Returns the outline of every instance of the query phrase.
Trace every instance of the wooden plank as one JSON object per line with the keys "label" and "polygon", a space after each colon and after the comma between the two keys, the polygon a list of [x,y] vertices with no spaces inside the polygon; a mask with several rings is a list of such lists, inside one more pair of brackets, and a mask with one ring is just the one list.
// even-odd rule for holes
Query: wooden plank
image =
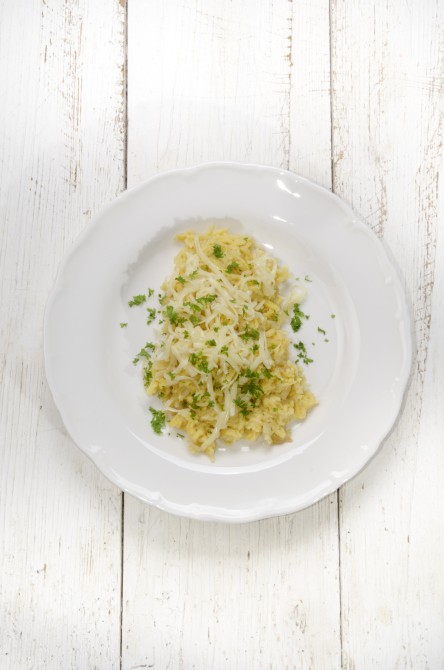
{"label": "wooden plank", "polygon": [[0,647],[1,668],[120,668],[121,494],[95,468],[67,436],[46,384],[42,353],[42,322],[45,303],[61,258],[94,212],[116,195],[124,186],[124,7],[108,0],[61,2],[57,0],[20,0],[2,5],[0,56],[1,117],[0,124],[1,280],[0,451],[0,540],[2,561]]}
{"label": "wooden plank", "polygon": [[[332,50],[334,187],[390,246],[400,268],[413,305],[417,349],[412,378],[402,417],[370,466],[342,490],[340,514],[343,652],[344,668],[444,668],[444,585],[441,572],[444,549],[443,487],[444,461],[443,455],[442,310],[443,122],[444,4],[428,1],[413,3],[403,0],[357,3],[334,0],[332,7]],[[441,258],[439,282],[434,283],[435,263]]]}
{"label": "wooden plank", "polygon": [[131,0],[129,4],[129,81],[128,182],[134,185],[157,171],[215,160],[235,160],[256,162],[288,167],[290,145],[289,132],[292,6],[285,0],[255,2],[250,0],[233,3],[228,0],[185,0],[179,7],[177,2],[147,3],[142,0]]}
{"label": "wooden plank", "polygon": [[[158,171],[214,159],[249,160],[298,169],[329,186],[330,150],[329,56],[323,40],[328,39],[328,3],[302,3],[244,1],[240,2],[189,0],[180,3],[151,3],[134,0],[129,3],[128,160],[129,185],[134,185]],[[263,668],[337,668],[340,664],[337,510],[335,495],[297,515],[239,526],[196,522],[177,518],[150,508],[125,495],[122,668],[142,667],[185,669],[230,668],[243,670]],[[297,131],[299,114],[308,123],[307,106],[319,103],[315,124],[308,126],[293,144],[289,127]],[[321,88],[317,91],[295,59],[310,63],[318,62]],[[305,151],[312,140],[312,151]]]}
{"label": "wooden plank", "polygon": [[329,3],[324,0],[299,0],[293,4],[292,21],[291,61],[290,118],[290,136],[289,169],[316,181],[326,188],[331,188],[331,107],[330,84],[330,32]]}

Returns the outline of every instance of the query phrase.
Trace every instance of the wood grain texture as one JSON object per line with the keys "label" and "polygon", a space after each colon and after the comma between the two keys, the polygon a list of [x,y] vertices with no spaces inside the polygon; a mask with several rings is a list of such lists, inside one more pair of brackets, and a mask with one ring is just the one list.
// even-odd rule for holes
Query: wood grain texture
{"label": "wood grain texture", "polygon": [[329,3],[325,0],[299,0],[292,3],[292,33],[290,57],[291,61],[289,169],[315,181],[327,188],[331,188],[331,107],[330,84],[330,28]]}
{"label": "wood grain texture", "polygon": [[214,160],[234,160],[255,162],[288,167],[290,146],[290,100],[292,5],[286,0],[259,3],[249,0],[233,3],[229,0],[186,0],[182,2],[147,3],[142,0],[130,0],[128,9],[129,25],[129,81],[128,176],[132,185],[159,171]]}
{"label": "wood grain texture", "polygon": [[[129,186],[158,171],[214,159],[256,161],[283,167],[296,166],[329,186],[330,166],[330,118],[328,40],[328,3],[317,3],[311,12],[309,3],[293,4],[286,0],[260,3],[245,0],[239,3],[190,0],[183,2],[149,3],[133,0],[129,3],[128,113],[129,117],[128,160]],[[335,494],[302,514],[235,527],[177,519],[125,497],[124,588],[123,594],[122,667],[127,670],[138,667],[205,670],[226,667],[242,670],[265,668],[330,669],[340,667],[337,507]],[[310,84],[308,73],[293,60],[316,64],[320,90]],[[309,123],[307,108],[318,103],[316,125]],[[299,125],[305,129],[292,144],[290,129]]]}
{"label": "wood grain texture", "polygon": [[[0,218],[0,558],[0,667],[7,670],[67,668],[188,670],[229,669],[367,670],[444,669],[444,515],[444,419],[443,415],[444,245],[443,235],[444,7],[442,2],[319,0],[168,0],[164,2],[128,1],[129,124],[126,138],[125,95],[126,0],[17,0],[0,4]],[[416,341],[413,373],[402,416],[373,462],[338,494],[332,496],[300,514],[239,526],[195,522],[173,517],[125,496],[124,530],[121,523],[122,497],[69,440],[46,385],[42,357],[42,312],[60,260],[92,215],[124,188],[126,144],[129,187],[162,170],[213,160],[253,161],[292,169],[336,190],[390,247],[411,299]],[[121,539],[124,543],[123,599],[121,604]]]}
{"label": "wood grain texture", "polygon": [[[342,489],[340,514],[343,652],[344,669],[396,668],[444,668],[444,584],[441,571],[444,552],[443,482],[444,466],[443,444],[442,321],[442,272],[444,73],[444,5],[433,2],[412,3],[401,1],[353,3],[336,0],[332,5],[332,48],[334,187],[387,242],[400,268],[412,302],[417,346],[411,383],[403,415],[376,458],[362,474]],[[439,281],[434,282],[436,261],[439,260]]]}
{"label": "wood grain texture", "polygon": [[122,71],[124,60],[124,10],[118,2],[98,1],[21,0],[2,4],[0,71],[1,104],[0,137],[1,270],[0,455],[0,541],[2,562],[0,644],[0,667],[13,669],[68,668],[118,668],[120,651],[120,599],[121,495],[78,450],[67,436],[46,385],[42,356],[42,326],[44,306],[60,260],[92,214],[124,187],[124,105]]}

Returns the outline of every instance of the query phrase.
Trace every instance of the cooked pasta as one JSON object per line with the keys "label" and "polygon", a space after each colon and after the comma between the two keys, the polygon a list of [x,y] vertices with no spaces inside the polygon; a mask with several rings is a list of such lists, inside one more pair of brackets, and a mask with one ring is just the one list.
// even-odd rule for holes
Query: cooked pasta
{"label": "cooked pasta", "polygon": [[303,289],[295,287],[285,299],[280,293],[281,285],[289,279],[289,272],[249,236],[235,235],[225,229],[211,228],[204,233],[186,232],[176,237],[184,245],[175,258],[174,272],[163,284],[161,338],[152,357],[146,361],[145,384],[148,395],[157,395],[162,401],[169,425],[187,433],[190,448],[195,452],[204,452],[213,459],[218,439],[230,444],[242,438],[252,442],[261,437],[269,444],[280,444],[290,439],[289,426],[293,420],[302,420],[316,403],[300,367],[289,360],[289,338],[282,328],[294,306],[299,304],[304,296]]}

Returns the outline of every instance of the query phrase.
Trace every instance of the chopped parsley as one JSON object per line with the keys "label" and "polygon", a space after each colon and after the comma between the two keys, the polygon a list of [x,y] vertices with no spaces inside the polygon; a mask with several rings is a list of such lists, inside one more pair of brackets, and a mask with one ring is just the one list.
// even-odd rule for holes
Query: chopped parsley
{"label": "chopped parsley", "polygon": [[293,344],[294,348],[298,350],[299,354],[298,352],[297,358],[301,361],[306,365],[307,365],[313,362],[313,359],[309,358],[307,354],[306,348],[303,342],[301,341],[298,343]]}
{"label": "chopped parsley", "polygon": [[272,373],[264,365],[263,374],[265,378],[270,379],[272,377]]}
{"label": "chopped parsley", "polygon": [[139,362],[140,358],[144,358],[148,360],[151,358],[151,354],[155,349],[155,345],[149,342],[148,341],[145,345],[139,352],[133,360],[133,364],[135,365]]}
{"label": "chopped parsley", "polygon": [[143,373],[143,382],[145,387],[148,387],[151,382],[152,378],[152,362],[148,360],[147,366],[144,368]]}
{"label": "chopped parsley", "polygon": [[201,312],[202,310],[201,306],[200,305],[187,301],[189,302],[184,302],[184,306],[186,306],[190,307],[193,311],[197,312]]}
{"label": "chopped parsley", "polygon": [[195,366],[199,371],[206,373],[210,373],[208,366],[208,360],[206,356],[205,357],[201,351],[197,353],[193,353],[189,356],[189,360],[191,364]]}
{"label": "chopped parsley", "polygon": [[337,317],[336,316],[335,314],[331,314],[331,318],[333,319]]}
{"label": "chopped parsley", "polygon": [[227,345],[223,345],[220,351],[221,355],[222,354],[228,355],[228,347]]}
{"label": "chopped parsley", "polygon": [[239,269],[239,264],[236,262],[238,261],[233,261],[227,266],[226,271],[227,273],[231,274],[235,271],[233,270]]}
{"label": "chopped parsley", "polygon": [[317,331],[325,336],[326,335],[326,331],[323,329],[319,327],[318,326]]}
{"label": "chopped parsley", "polygon": [[181,276],[180,275],[175,278],[175,279],[182,284],[185,284],[186,280],[187,279],[185,279]]}
{"label": "chopped parsley", "polygon": [[256,371],[252,371],[248,368],[241,372],[241,375],[247,378],[247,380],[240,387],[242,395],[249,394],[254,400],[264,393],[258,381],[259,377],[259,373]]}
{"label": "chopped parsley", "polygon": [[251,410],[248,409],[248,406],[246,401],[240,397],[237,397],[234,402],[240,409],[241,414],[245,417],[249,414]]}
{"label": "chopped parsley", "polygon": [[224,253],[221,246],[222,245],[216,244],[214,245],[213,246],[213,254],[216,258],[220,259],[224,257],[225,254]]}
{"label": "chopped parsley", "polygon": [[212,347],[216,347],[217,345],[216,341],[214,339],[210,339],[205,342],[205,344]]}
{"label": "chopped parsley", "polygon": [[194,326],[198,325],[199,321],[199,319],[196,315],[192,314],[189,318],[190,321],[193,325]]}
{"label": "chopped parsley", "polygon": [[156,434],[161,434],[162,430],[166,424],[166,420],[165,413],[159,410],[153,409],[155,408],[150,407],[149,410],[152,414],[151,425],[153,429]]}
{"label": "chopped parsley", "polygon": [[139,295],[132,296],[134,297],[129,301],[128,300],[128,304],[130,307],[137,306],[143,304],[146,300],[146,296],[142,294],[139,294]]}
{"label": "chopped parsley", "polygon": [[213,302],[217,297],[218,296],[214,294],[210,295],[203,296],[199,298],[196,298],[196,301],[201,304],[205,304]]}
{"label": "chopped parsley", "polygon": [[149,325],[154,321],[156,317],[157,311],[155,308],[147,308],[148,317],[147,320],[147,324]]}
{"label": "chopped parsley", "polygon": [[126,322],[120,322],[120,328],[124,328],[128,326],[128,323]]}
{"label": "chopped parsley", "polygon": [[149,287],[147,292],[148,294],[148,298],[152,297],[154,293],[154,289],[150,288]]}
{"label": "chopped parsley", "polygon": [[176,376],[175,373],[174,373],[171,371],[169,371],[168,374],[170,376],[171,380],[174,380]]}
{"label": "chopped parsley", "polygon": [[256,353],[259,349],[259,345],[256,343],[255,343],[252,348],[252,353]]}
{"label": "chopped parsley", "polygon": [[192,272],[190,273],[189,278],[191,279],[195,279],[198,273],[198,268],[196,269]]}
{"label": "chopped parsley", "polygon": [[184,338],[187,339],[189,338],[189,333],[186,329],[184,332]]}
{"label": "chopped parsley", "polygon": [[303,318],[307,319],[309,318],[305,313],[301,311],[298,303],[296,303],[293,308],[293,316],[290,322],[290,324],[294,332],[297,332],[301,328]]}
{"label": "chopped parsley", "polygon": [[178,325],[182,323],[187,319],[184,318],[179,316],[178,314],[170,304],[166,308],[166,313],[165,311],[166,316],[169,320],[172,325]]}
{"label": "chopped parsley", "polygon": [[312,282],[311,278],[307,275],[305,275],[304,280],[306,282]]}
{"label": "chopped parsley", "polygon": [[253,339],[254,340],[259,340],[260,334],[258,330],[257,329],[253,329],[248,326],[245,330],[240,336],[243,340]]}

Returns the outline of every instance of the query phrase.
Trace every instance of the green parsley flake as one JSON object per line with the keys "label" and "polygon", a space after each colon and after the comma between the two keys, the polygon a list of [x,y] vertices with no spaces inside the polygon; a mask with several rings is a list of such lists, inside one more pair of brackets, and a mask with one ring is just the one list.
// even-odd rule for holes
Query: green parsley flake
{"label": "green parsley flake", "polygon": [[313,362],[313,359],[309,358],[307,354],[306,348],[303,342],[301,341],[298,343],[293,345],[298,351],[299,352],[297,358],[301,361],[306,365],[307,365]]}
{"label": "green parsley flake", "polygon": [[150,422],[153,429],[156,434],[161,434],[162,430],[166,424],[166,420],[165,413],[159,410],[149,407],[149,411],[151,412],[152,416],[151,422]]}
{"label": "green parsley flake", "polygon": [[257,399],[263,392],[262,388],[258,382],[259,374],[257,371],[252,371],[248,368],[242,371],[241,370],[241,375],[248,379],[240,386],[241,393],[244,395],[249,394],[252,399]]}
{"label": "green parsley flake", "polygon": [[175,278],[176,280],[177,281],[181,283],[181,284],[185,284],[186,281],[187,280],[182,277],[183,276],[179,276]]}
{"label": "green parsley flake", "polygon": [[239,264],[236,262],[238,261],[233,261],[227,266],[226,271],[227,273],[231,274],[235,271],[233,270],[239,269]]}
{"label": "green parsley flake", "polygon": [[220,351],[221,355],[222,354],[228,355],[228,347],[227,345],[223,345]]}
{"label": "green parsley flake", "polygon": [[206,356],[205,357],[201,351],[197,353],[192,353],[189,357],[189,362],[202,372],[206,373],[210,373],[208,366],[208,360]]}
{"label": "green parsley flake", "polygon": [[157,311],[155,308],[147,308],[148,317],[147,320],[147,324],[149,325],[154,321],[156,317]]}
{"label": "green parsley flake", "polygon": [[170,304],[166,308],[166,313],[165,311],[166,316],[169,320],[172,325],[179,325],[185,321],[185,318],[179,316],[178,314]]}
{"label": "green parsley flake", "polygon": [[333,319],[337,317],[336,316],[335,314],[331,314],[331,318]]}
{"label": "green parsley flake", "polygon": [[220,259],[224,257],[225,254],[224,253],[221,246],[222,245],[216,244],[214,245],[213,246],[213,254],[216,258]]}
{"label": "green parsley flake", "polygon": [[257,329],[253,329],[248,326],[247,327],[244,332],[244,333],[240,334],[240,337],[244,340],[252,339],[255,340],[259,340],[260,334],[258,330]]}
{"label": "green parsley flake", "polygon": [[294,332],[297,332],[301,328],[303,318],[307,319],[309,318],[305,313],[301,311],[298,303],[296,303],[293,308],[293,316],[290,322],[290,324]]}
{"label": "green parsley flake", "polygon": [[133,360],[133,364],[136,365],[140,359],[140,358],[144,358],[148,360],[151,358],[151,354],[155,349],[155,345],[149,342],[148,341],[145,345],[136,356]]}
{"label": "green parsley flake", "polygon": [[138,295],[135,295],[128,303],[129,307],[137,306],[143,304],[146,300],[146,296],[142,294]]}
{"label": "green parsley flake", "polygon": [[208,295],[197,298],[196,299],[197,302],[201,304],[205,304],[213,302],[217,297],[218,296],[214,294],[212,295]]}
{"label": "green parsley flake", "polygon": [[323,329],[319,327],[318,326],[317,331],[325,336],[326,335],[326,331]]}
{"label": "green parsley flake", "polygon": [[210,339],[205,342],[205,344],[212,347],[216,347],[217,345],[216,341],[214,339]]}
{"label": "green parsley flake", "polygon": [[143,382],[145,387],[149,386],[152,380],[152,362],[148,361],[146,366],[143,371]]}
{"label": "green parsley flake", "polygon": [[128,323],[126,322],[120,322],[120,328],[124,328],[128,326]]}
{"label": "green parsley flake", "polygon": [[148,298],[152,297],[154,294],[154,289],[150,288],[149,287],[147,292],[148,294]]}
{"label": "green parsley flake", "polygon": [[247,402],[243,399],[241,397],[237,397],[234,402],[240,409],[241,413],[245,418],[252,411],[248,409],[248,407]]}
{"label": "green parsley flake", "polygon": [[191,309],[196,312],[202,312],[202,309],[200,305],[194,303],[187,301],[189,302],[184,302],[184,306],[188,306]]}

